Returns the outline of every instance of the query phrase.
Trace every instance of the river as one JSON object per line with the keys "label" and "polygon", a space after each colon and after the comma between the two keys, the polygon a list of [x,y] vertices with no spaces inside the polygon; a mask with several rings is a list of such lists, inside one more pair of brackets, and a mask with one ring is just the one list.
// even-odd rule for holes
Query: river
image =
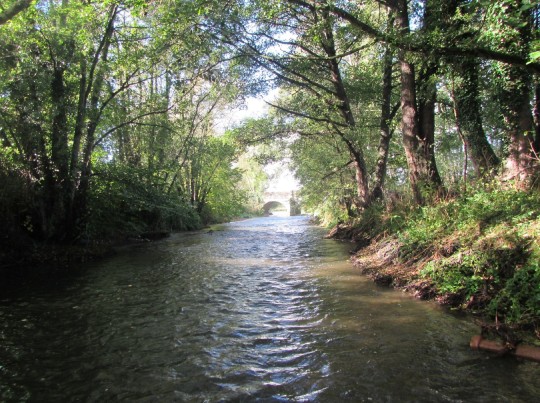
{"label": "river", "polygon": [[0,401],[73,402],[125,401],[130,402],[226,402],[230,401],[289,402],[534,402],[540,397],[540,364],[469,350],[469,338],[479,330],[468,318],[446,312],[432,303],[416,301],[402,292],[378,287],[358,273],[347,261],[349,244],[323,239],[324,230],[310,224],[306,217],[268,217],[215,226],[211,231],[174,235],[162,241],[138,245],[102,261],[87,265],[74,276],[52,276],[0,297]]}

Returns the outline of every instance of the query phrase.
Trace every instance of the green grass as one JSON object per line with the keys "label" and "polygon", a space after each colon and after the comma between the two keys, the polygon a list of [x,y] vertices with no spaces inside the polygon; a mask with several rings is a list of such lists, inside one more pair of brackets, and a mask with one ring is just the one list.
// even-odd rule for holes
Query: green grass
{"label": "green grass", "polygon": [[515,326],[540,328],[540,194],[534,190],[529,192],[503,188],[491,189],[472,189],[454,198],[450,198],[429,206],[415,209],[405,206],[389,211],[377,206],[368,211],[365,218],[356,224],[370,232],[372,239],[379,234],[397,234],[401,245],[399,253],[401,263],[419,271],[420,278],[431,283],[439,297],[445,297],[454,307],[469,309]]}

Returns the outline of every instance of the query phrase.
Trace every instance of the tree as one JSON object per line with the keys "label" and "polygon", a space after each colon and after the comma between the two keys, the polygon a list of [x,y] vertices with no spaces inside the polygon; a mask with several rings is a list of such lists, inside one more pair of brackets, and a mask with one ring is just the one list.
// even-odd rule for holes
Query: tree
{"label": "tree", "polygon": [[[259,151],[257,146],[252,146],[243,151],[244,147],[241,148],[242,152],[238,159],[236,166],[242,173],[242,178],[238,184],[239,189],[245,194],[246,200],[246,206],[249,213],[258,213],[263,203],[263,194],[267,185],[268,177],[267,173],[263,170],[263,166],[256,159]],[[234,131],[232,135],[234,138]]]}
{"label": "tree", "polygon": [[[454,107],[457,130],[461,137],[478,177],[492,176],[497,172],[500,162],[491,145],[487,140],[483,126],[479,84],[479,61],[472,57],[460,57],[450,61],[450,92]],[[448,30],[452,30],[452,37],[463,35],[467,31],[466,20],[471,24],[475,23],[474,16],[469,13],[473,10],[467,9],[466,1],[458,0],[448,2],[447,7],[448,15],[453,18],[447,24]]]}
{"label": "tree", "polygon": [[[230,38],[227,43],[234,43],[239,52],[246,55],[259,67],[267,70],[282,88],[287,88],[290,96],[281,98],[279,103],[270,104],[282,113],[298,120],[310,120],[319,124],[317,131],[326,133],[330,136],[336,136],[343,142],[355,171],[354,181],[356,185],[357,195],[355,203],[360,210],[371,204],[371,196],[369,192],[369,176],[363,150],[362,129],[357,124],[350,94],[352,83],[344,79],[342,70],[345,63],[344,58],[362,49],[351,49],[351,45],[358,39],[343,31],[339,32],[339,28],[334,17],[326,10],[309,5],[305,8],[292,6],[260,12],[256,20],[260,27],[248,36],[242,35],[236,43]],[[291,39],[284,40],[279,37],[290,30]],[[291,131],[302,135],[303,130],[297,127]]]}
{"label": "tree", "polygon": [[[167,79],[167,69],[159,66],[162,59],[174,63],[183,51],[192,51],[192,57],[184,60],[183,67],[197,72],[208,71],[207,66],[216,64],[215,60],[209,60],[205,47],[190,44],[199,35],[192,30],[194,22],[190,13],[173,31],[168,24],[157,29],[152,18],[162,14],[159,7],[147,8],[140,14],[138,8],[130,8],[131,3],[81,3],[65,1],[48,2],[48,7],[37,7],[11,21],[9,28],[1,30],[6,56],[2,60],[4,73],[0,82],[2,89],[2,135],[10,145],[10,156],[30,178],[37,205],[32,211],[33,235],[46,240],[69,242],[82,236],[89,219],[89,197],[95,175],[93,166],[100,153],[108,152],[111,159],[116,158],[115,139],[121,140],[121,159],[133,165],[142,163],[136,160],[146,153],[148,166],[152,169],[162,168],[164,163],[163,144],[158,145],[170,130],[168,122],[154,117],[165,114],[172,106],[168,100],[173,83]],[[165,96],[158,95],[156,89],[163,70]],[[151,128],[138,139],[134,128]]]}
{"label": "tree", "polygon": [[10,5],[5,9],[0,10],[0,25],[2,25],[9,21],[21,12],[30,7],[34,0],[15,0],[17,1],[12,1]]}
{"label": "tree", "polygon": [[[395,32],[381,30],[376,26],[365,20],[359,15],[365,5],[375,3],[395,8],[399,6],[400,0],[373,0],[373,2],[359,3],[353,2],[345,3],[330,1],[285,0],[291,3],[306,7],[318,6],[327,10],[379,42],[390,44],[402,50],[425,55],[429,54],[436,58],[470,57],[501,62],[507,64],[524,67],[531,72],[540,73],[540,64],[531,59],[530,53],[525,56],[514,50],[500,50],[495,44],[484,41],[487,30],[481,26],[474,27],[474,31],[461,36],[450,38],[443,37],[438,39],[452,39],[433,42],[427,37],[420,36],[413,32],[408,35],[396,35]],[[497,9],[513,2],[511,0],[497,0],[496,2],[480,0],[474,0],[469,2],[470,7],[481,10],[486,5],[490,8]],[[515,20],[515,15],[510,14],[500,19],[499,23],[508,24]],[[527,9],[535,6],[534,0],[524,0],[523,6]],[[411,4],[420,3],[420,9],[424,6],[423,1],[411,0]],[[534,60],[538,53],[534,53]]]}
{"label": "tree", "polygon": [[[30,174],[35,180],[39,206],[37,210],[40,224],[35,226],[45,239],[61,240],[71,236],[78,218],[75,206],[81,183],[86,176],[79,176],[80,172],[89,173],[88,169],[93,143],[93,136],[99,116],[97,109],[105,70],[99,71],[97,67],[106,57],[118,10],[117,5],[107,8],[90,6],[74,8],[68,1],[59,3],[52,2],[47,9],[35,10],[31,20],[11,24],[12,30],[3,32],[11,49],[8,74],[3,81],[4,90],[5,123],[14,142],[20,145],[16,158],[30,170]],[[88,126],[84,128],[89,107],[95,110],[94,116],[88,120]],[[84,155],[81,161],[82,137],[87,136]],[[83,47],[97,45],[89,54],[84,54]],[[103,26],[96,16],[108,15]],[[74,32],[81,30],[89,34],[76,36]],[[66,18],[71,12],[74,18]],[[86,170],[81,169],[82,162]]]}
{"label": "tree", "polygon": [[[496,67],[500,85],[498,96],[507,129],[507,154],[505,168],[505,177],[525,183],[531,178],[533,171],[537,169],[532,159],[533,143],[532,139],[533,123],[530,105],[532,82],[531,75],[524,67],[498,64]],[[528,55],[530,51],[532,27],[530,2],[520,0],[515,2],[503,2],[493,13],[498,16],[503,13],[508,14],[513,18],[503,31],[496,34],[497,37],[504,36],[500,46],[503,50],[513,51],[522,55]]]}
{"label": "tree", "polygon": [[320,134],[322,135],[305,136],[299,137],[291,146],[291,164],[296,177],[302,185],[300,192],[303,208],[313,212],[326,224],[334,224],[341,220],[345,221],[357,215],[355,203],[356,191],[353,179],[355,175],[354,171],[350,165],[350,159],[343,143],[338,138]]}
{"label": "tree", "polygon": [[[432,109],[434,105],[434,92],[431,83],[427,84],[431,87],[424,90],[429,93],[423,102],[423,127],[421,124],[416,95],[417,89],[414,65],[408,61],[405,51],[400,50],[401,90],[402,128],[403,143],[408,164],[409,179],[415,201],[419,204],[424,204],[424,192],[430,192],[438,190],[442,184],[434,160],[432,121]],[[396,0],[393,6],[396,11],[396,25],[400,33],[406,35],[410,35],[408,6],[406,0]]]}

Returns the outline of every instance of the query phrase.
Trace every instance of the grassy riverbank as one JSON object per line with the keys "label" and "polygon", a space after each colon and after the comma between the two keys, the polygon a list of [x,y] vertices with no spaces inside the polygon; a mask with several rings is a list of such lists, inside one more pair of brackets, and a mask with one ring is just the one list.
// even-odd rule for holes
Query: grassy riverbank
{"label": "grassy riverbank", "polygon": [[487,322],[497,323],[516,331],[524,331],[540,345],[540,195],[536,192],[524,192],[511,189],[482,189],[467,191],[458,196],[418,209],[412,209],[405,204],[390,209],[379,206],[373,207],[364,214],[361,219],[349,226],[342,226],[334,233],[334,237],[352,239],[362,246],[352,257],[354,264],[378,283],[406,289],[422,299],[433,299],[452,308],[470,311],[479,315]]}

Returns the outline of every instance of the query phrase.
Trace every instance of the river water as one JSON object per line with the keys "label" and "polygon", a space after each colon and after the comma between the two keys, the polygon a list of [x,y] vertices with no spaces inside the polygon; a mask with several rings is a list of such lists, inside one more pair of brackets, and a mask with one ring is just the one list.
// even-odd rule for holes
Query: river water
{"label": "river water", "polygon": [[75,276],[49,278],[0,297],[0,401],[73,402],[125,401],[130,402],[221,402],[236,401],[285,402],[295,401],[340,402],[534,402],[540,397],[540,364],[471,351],[467,342],[479,330],[470,320],[448,313],[431,303],[420,302],[403,293],[376,286],[362,276],[347,262],[349,244],[323,239],[323,229],[310,225],[306,217],[269,217],[216,226],[212,231],[175,235],[163,241],[139,245],[106,260],[89,265]]}

